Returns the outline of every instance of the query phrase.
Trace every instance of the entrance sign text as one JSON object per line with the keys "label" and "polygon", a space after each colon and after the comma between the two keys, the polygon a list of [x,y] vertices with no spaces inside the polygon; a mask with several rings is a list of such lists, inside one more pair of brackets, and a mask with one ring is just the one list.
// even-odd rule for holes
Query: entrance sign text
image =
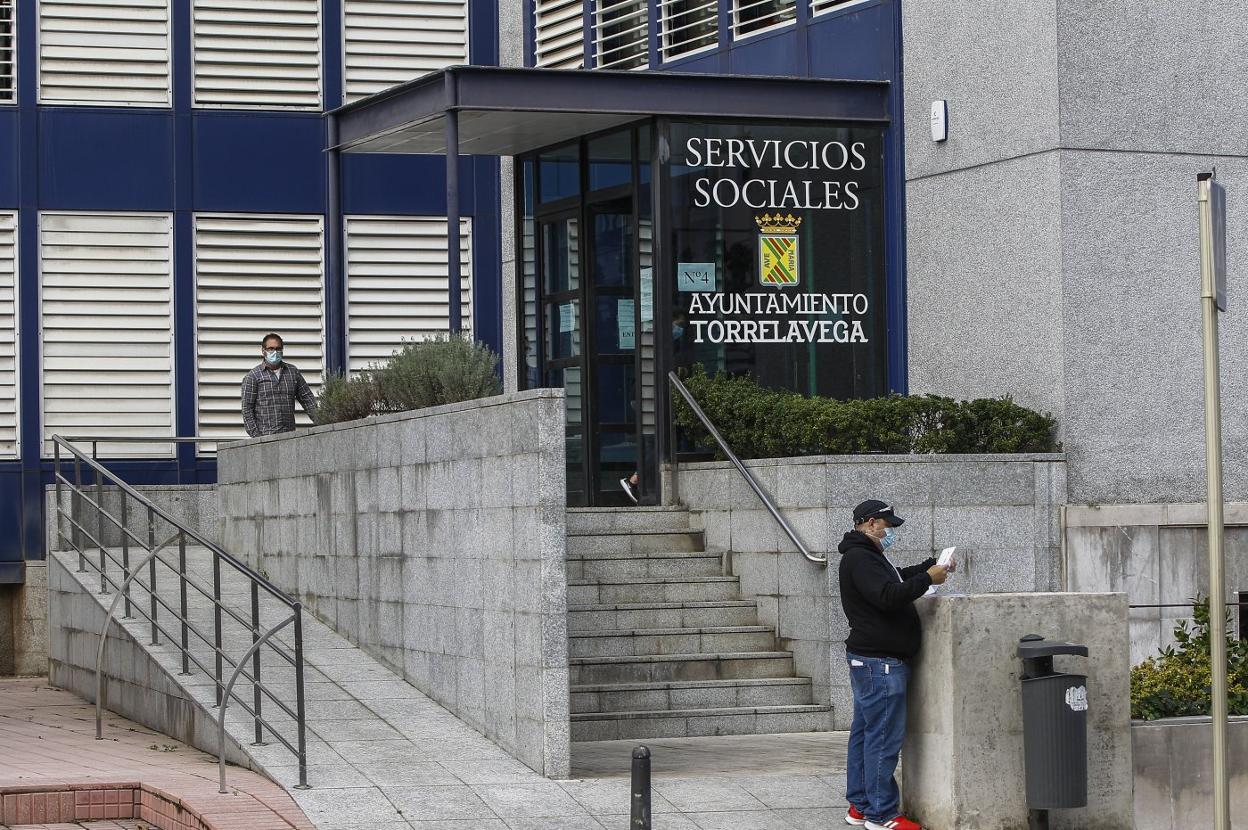
{"label": "entrance sign text", "polygon": [[[852,314],[862,317],[869,309],[869,300],[865,294],[838,294],[724,293],[692,295],[689,313],[695,343],[869,343],[860,319],[827,319]],[[732,315],[752,318],[741,320],[697,319],[695,315]],[[785,315],[822,319],[757,319]]]}
{"label": "entrance sign text", "polygon": [[[689,137],[686,142],[685,164],[693,168],[739,168],[755,170],[800,171],[863,171],[866,167],[864,142],[817,141],[799,140],[794,141]],[[854,210],[859,206],[858,181],[824,180],[820,179],[788,180],[773,178],[751,178],[739,183],[735,178],[702,176],[694,180],[694,206],[730,208],[742,204],[752,209],[783,210]]]}

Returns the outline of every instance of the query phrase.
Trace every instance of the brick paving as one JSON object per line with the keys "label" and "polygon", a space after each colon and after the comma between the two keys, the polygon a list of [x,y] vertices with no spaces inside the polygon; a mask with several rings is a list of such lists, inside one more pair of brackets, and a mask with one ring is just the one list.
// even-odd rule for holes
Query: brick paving
{"label": "brick paving", "polygon": [[[106,711],[103,741],[94,740],[94,706],[69,693],[49,687],[44,679],[0,679],[0,789],[5,821],[27,830],[40,827],[50,830],[133,830],[142,827],[176,830],[316,830],[282,787],[257,774],[240,768],[229,769],[229,793],[218,794],[217,759]],[[69,805],[84,824],[67,823]]]}

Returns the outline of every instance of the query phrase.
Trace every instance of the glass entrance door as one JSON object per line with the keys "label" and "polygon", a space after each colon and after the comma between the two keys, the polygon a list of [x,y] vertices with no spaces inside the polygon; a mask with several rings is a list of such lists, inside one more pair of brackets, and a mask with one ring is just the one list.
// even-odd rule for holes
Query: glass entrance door
{"label": "glass entrance door", "polygon": [[655,363],[653,356],[653,314],[646,315],[643,305],[654,300],[649,268],[649,206],[639,207],[638,193],[649,199],[648,175],[644,187],[638,187],[638,129],[628,128],[586,139],[521,161],[520,186],[522,209],[518,234],[522,241],[520,306],[521,382],[524,386],[546,385],[565,389],[567,416],[567,486],[569,506],[631,505],[619,481],[636,479],[635,490],[645,502],[657,502],[657,478],[653,456],[654,414],[653,395]]}

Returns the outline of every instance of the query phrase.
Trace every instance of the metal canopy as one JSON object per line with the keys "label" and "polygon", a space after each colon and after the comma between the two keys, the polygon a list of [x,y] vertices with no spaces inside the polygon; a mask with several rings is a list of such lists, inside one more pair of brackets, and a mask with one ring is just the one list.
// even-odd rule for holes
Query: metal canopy
{"label": "metal canopy", "polygon": [[447,152],[447,113],[457,113],[459,155],[515,155],[651,116],[796,121],[888,123],[887,81],[852,81],[683,73],[563,70],[455,65],[331,111],[337,130],[337,149],[346,152],[439,154]]}

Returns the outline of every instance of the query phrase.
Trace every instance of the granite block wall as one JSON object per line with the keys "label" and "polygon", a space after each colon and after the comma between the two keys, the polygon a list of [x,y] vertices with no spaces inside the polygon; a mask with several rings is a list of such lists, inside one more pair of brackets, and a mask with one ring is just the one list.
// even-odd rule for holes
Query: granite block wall
{"label": "granite block wall", "polygon": [[869,497],[888,500],[907,521],[889,555],[900,565],[916,563],[950,545],[959,546],[959,571],[948,581],[946,592],[981,593],[1058,590],[1060,583],[1060,509],[1065,500],[1065,460],[1061,454],[1037,455],[895,456],[833,456],[753,460],[745,462],[811,551],[829,556],[828,568],[804,559],[735,469],[727,461],[681,465],[676,473],[679,497],[705,531],[708,550],[728,553],[732,573],[740,577],[743,595],[757,597],[762,624],[775,626],[784,647],[793,651],[798,673],[813,678],[816,701],[828,701],[834,706],[834,729],[849,729],[851,699],[843,643],[849,631],[840,605],[836,547],[852,525],[852,507]]}
{"label": "granite block wall", "polygon": [[[1178,607],[1130,609],[1130,653],[1133,666],[1174,642],[1173,629],[1180,620],[1191,618],[1190,604],[1196,596],[1209,595],[1208,542],[1204,504],[1069,505],[1065,508],[1063,569],[1065,590],[1125,592],[1131,605],[1169,605]],[[1248,592],[1248,503],[1236,502],[1224,505],[1225,602],[1236,601],[1238,592]],[[1239,622],[1239,612],[1233,609],[1231,631],[1248,638],[1248,631]]]}
{"label": "granite block wall", "polygon": [[389,415],[229,444],[218,451],[223,545],[305,604],[305,608],[539,773],[565,778],[569,769],[569,723],[565,553],[565,431],[563,390],[536,390],[437,408]]}
{"label": "granite block wall", "polygon": [[[909,391],[970,397],[1005,395],[1056,415],[1067,460],[1070,500],[1083,503],[1178,503],[1198,500],[1204,489],[1203,390],[1195,176],[1213,169],[1229,194],[1227,228],[1245,228],[1248,203],[1240,197],[1248,183],[1248,113],[1226,95],[1248,67],[1248,52],[1235,46],[1248,38],[1248,20],[1236,0],[1214,0],[1196,5],[1135,0],[1108,2],[983,3],[979,0],[908,0],[903,6]],[[1248,448],[1248,419],[1230,417],[1248,402],[1248,352],[1238,346],[1248,335],[1248,319],[1233,302],[1220,321],[1225,457],[1242,457]],[[1230,294],[1242,293],[1248,235],[1230,232],[1226,243]],[[933,143],[928,132],[929,106],[940,99],[948,102],[949,139]],[[1224,488],[1229,499],[1248,500],[1248,466],[1227,464]]]}
{"label": "granite block wall", "polygon": [[[135,490],[174,518],[212,542],[219,543],[220,505],[216,484],[194,485],[155,485],[135,486]],[[121,533],[114,523],[102,517],[91,504],[76,498],[64,487],[61,492],[62,509],[68,514],[60,519],[60,533],[57,528],[56,487],[49,485],[46,489],[47,551],[71,550],[71,545],[63,538],[75,532],[71,518],[94,537],[102,532],[105,546],[119,546],[121,541]],[[132,499],[126,498],[127,523],[143,540],[147,538],[147,512]],[[123,500],[120,488],[105,485],[102,489],[104,510],[120,521]],[[163,542],[174,531],[173,525],[155,516],[153,528],[157,543]],[[93,543],[84,537],[78,544],[85,549]],[[94,501],[97,497],[94,488],[90,488],[88,495]]]}

